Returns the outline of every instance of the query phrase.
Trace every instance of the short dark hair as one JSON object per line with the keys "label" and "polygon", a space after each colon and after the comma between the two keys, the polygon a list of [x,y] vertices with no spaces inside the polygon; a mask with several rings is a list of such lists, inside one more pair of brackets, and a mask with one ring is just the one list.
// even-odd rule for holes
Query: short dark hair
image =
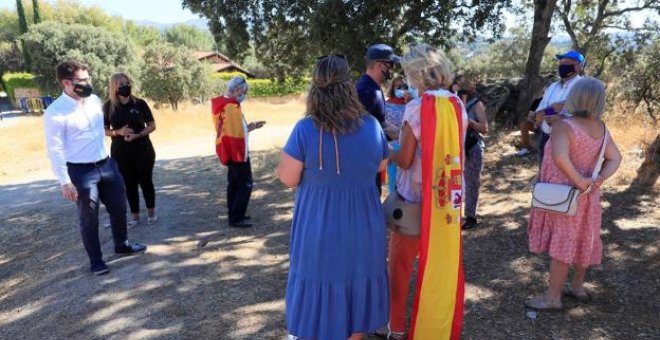
{"label": "short dark hair", "polygon": [[58,83],[65,79],[71,79],[77,71],[82,70],[88,70],[88,66],[80,62],[76,61],[65,61],[58,64],[56,68],[56,72]]}

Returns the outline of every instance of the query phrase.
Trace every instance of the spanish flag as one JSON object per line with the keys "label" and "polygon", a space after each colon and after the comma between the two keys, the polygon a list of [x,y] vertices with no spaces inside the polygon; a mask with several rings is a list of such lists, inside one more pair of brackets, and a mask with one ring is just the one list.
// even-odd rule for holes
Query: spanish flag
{"label": "spanish flag", "polygon": [[463,168],[463,145],[464,133],[463,108],[457,97],[449,97],[441,92],[428,92],[423,95],[421,109],[422,181],[422,217],[419,265],[416,294],[413,309],[410,339],[419,340],[460,339],[463,315],[464,281],[462,263],[461,219]]}
{"label": "spanish flag", "polygon": [[243,116],[240,105],[234,98],[222,96],[211,99],[213,124],[216,130],[216,153],[222,164],[227,165],[229,161],[242,162],[246,162],[246,143]]}

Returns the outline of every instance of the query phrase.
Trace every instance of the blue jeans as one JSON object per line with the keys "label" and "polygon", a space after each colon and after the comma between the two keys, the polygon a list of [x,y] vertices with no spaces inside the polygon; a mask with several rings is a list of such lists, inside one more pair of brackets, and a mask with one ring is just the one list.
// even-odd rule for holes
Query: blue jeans
{"label": "blue jeans", "polygon": [[109,214],[112,233],[115,246],[124,245],[127,239],[127,231],[126,206],[124,182],[118,170],[116,163],[108,157],[106,160],[88,164],[77,164],[67,163],[69,176],[78,193],[77,207],[79,218],[82,241],[90,259],[92,265],[103,262],[99,236],[99,221],[98,217],[99,207],[99,201],[104,204]]}
{"label": "blue jeans", "polygon": [[544,155],[544,149],[550,137],[550,135],[545,133],[544,132],[539,130],[540,135],[539,136],[538,147],[539,167],[539,172],[542,166]]}

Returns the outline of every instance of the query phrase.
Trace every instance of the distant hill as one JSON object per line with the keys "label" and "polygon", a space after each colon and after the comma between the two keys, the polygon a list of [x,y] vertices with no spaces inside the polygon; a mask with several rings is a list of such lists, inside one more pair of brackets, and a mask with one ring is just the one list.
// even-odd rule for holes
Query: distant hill
{"label": "distant hill", "polygon": [[133,22],[138,25],[143,26],[154,27],[161,31],[163,31],[172,26],[179,24],[184,24],[192,26],[204,31],[208,31],[207,19],[203,18],[194,19],[179,23],[164,23],[156,22],[148,20],[137,20]]}

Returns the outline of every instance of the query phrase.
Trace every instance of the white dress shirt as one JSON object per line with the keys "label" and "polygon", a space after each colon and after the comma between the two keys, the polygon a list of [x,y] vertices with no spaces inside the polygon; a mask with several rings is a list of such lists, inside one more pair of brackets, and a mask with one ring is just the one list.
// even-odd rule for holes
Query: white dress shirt
{"label": "white dress shirt", "polygon": [[108,157],[104,144],[105,136],[102,106],[101,100],[95,95],[80,100],[76,100],[64,93],[45,109],[44,124],[46,137],[48,157],[50,158],[52,170],[61,185],[71,183],[67,170],[66,162],[77,163],[91,163],[99,161]]}
{"label": "white dress shirt", "polygon": [[[578,80],[582,78],[580,75],[567,80],[563,84],[562,81],[557,81],[553,83],[547,88],[541,101],[538,106],[537,111],[543,110],[549,107],[555,103],[563,103],[566,99],[574,83]],[[544,120],[541,125],[541,128],[544,133],[549,134],[551,133],[551,126]],[[564,110],[561,112],[557,112],[557,114],[561,114],[565,116],[571,116]]]}

